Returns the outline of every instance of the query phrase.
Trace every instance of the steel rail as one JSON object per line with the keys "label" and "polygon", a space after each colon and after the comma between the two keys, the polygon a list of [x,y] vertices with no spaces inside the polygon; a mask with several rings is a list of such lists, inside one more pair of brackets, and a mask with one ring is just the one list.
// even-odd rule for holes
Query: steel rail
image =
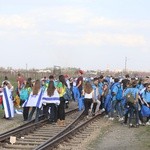
{"label": "steel rail", "polygon": [[67,142],[68,140],[68,138],[74,135],[81,130],[87,126],[88,126],[88,124],[95,120],[96,120],[102,116],[104,115],[102,114],[98,114],[100,115],[97,115],[86,121],[81,124],[77,125],[76,127],[65,133],[59,137],[52,141],[48,141],[43,144],[39,146],[35,149],[33,150],[51,150],[55,148],[62,142],[66,140]]}
{"label": "steel rail", "polygon": [[82,113],[70,124],[61,132],[59,133],[51,139],[48,140],[42,144],[35,148],[35,150],[38,150],[45,145],[46,145],[58,138],[62,136],[74,128],[75,128],[75,127],[83,118],[83,110]]}
{"label": "steel rail", "polygon": [[[44,119],[46,120],[42,120],[36,123],[35,124],[33,119],[31,122],[30,122],[23,124],[23,125],[13,129],[4,133],[0,135],[0,142],[2,142],[10,138],[10,136],[14,136],[19,137],[25,136],[24,135],[34,131],[36,129],[42,126],[48,122],[48,119]],[[78,110],[78,108],[76,108],[72,110],[66,112],[66,116],[67,115],[74,112]]]}

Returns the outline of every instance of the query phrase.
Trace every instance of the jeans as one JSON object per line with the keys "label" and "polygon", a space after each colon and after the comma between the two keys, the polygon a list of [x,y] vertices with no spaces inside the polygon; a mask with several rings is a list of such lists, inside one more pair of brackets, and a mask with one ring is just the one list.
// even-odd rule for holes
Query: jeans
{"label": "jeans", "polygon": [[80,98],[82,95],[82,88],[78,88],[80,96],[79,94]]}
{"label": "jeans", "polygon": [[[57,108],[56,104],[52,103],[47,103],[45,107],[44,108],[44,112],[45,118],[48,118],[50,122],[56,122],[57,120]],[[50,115],[49,112],[49,107],[50,109]]]}
{"label": "jeans", "polygon": [[134,119],[134,115],[135,113],[135,118],[136,124],[139,124],[139,114],[138,107],[138,103],[134,104],[129,105],[129,109],[130,107],[129,112],[130,115],[129,120],[129,124],[133,123],[132,122],[133,117]]}
{"label": "jeans", "polygon": [[105,107],[105,100],[103,96],[101,96],[100,99],[101,104],[100,105],[100,109],[106,108]]}
{"label": "jeans", "polygon": [[23,116],[25,122],[28,118],[29,110],[29,108],[31,107],[23,107]]}
{"label": "jeans", "polygon": [[[98,100],[95,101],[95,102],[91,104],[91,111],[92,109],[95,114],[96,113],[99,111],[101,102]],[[95,105],[94,106],[94,104],[95,104]],[[93,110],[93,109],[94,109],[95,110]]]}
{"label": "jeans", "polygon": [[39,120],[40,108],[34,107],[32,107],[32,109],[29,115],[28,120],[29,121],[31,121],[34,113],[36,109],[35,123],[36,122],[40,121]]}
{"label": "jeans", "polygon": [[91,105],[93,101],[92,99],[86,99],[85,97],[84,101],[84,105],[85,107],[84,114],[87,115],[88,115],[89,109],[91,109]]}
{"label": "jeans", "polygon": [[112,103],[111,112],[110,110],[111,115],[110,113],[111,117],[114,117],[114,111],[116,110],[119,115],[119,117],[123,117],[123,113],[121,101],[115,100],[113,100]]}
{"label": "jeans", "polygon": [[60,104],[58,106],[58,119],[63,120],[65,120],[65,99],[62,97],[60,97]]}

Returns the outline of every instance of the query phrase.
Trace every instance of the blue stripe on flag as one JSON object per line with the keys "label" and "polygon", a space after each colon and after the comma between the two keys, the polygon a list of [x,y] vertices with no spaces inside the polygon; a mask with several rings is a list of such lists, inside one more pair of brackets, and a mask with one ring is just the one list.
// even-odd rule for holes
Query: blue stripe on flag
{"label": "blue stripe on flag", "polygon": [[26,100],[22,105],[22,107],[26,107],[27,103],[28,100]]}
{"label": "blue stripe on flag", "polygon": [[58,97],[54,97],[46,98],[44,96],[43,100],[59,100],[59,98]]}
{"label": "blue stripe on flag", "polygon": [[38,99],[36,106],[36,107],[40,108],[39,107],[41,101],[42,95],[43,94],[42,89]]}
{"label": "blue stripe on flag", "polygon": [[6,102],[8,113],[9,117],[13,117],[11,115],[11,110],[8,98],[6,90],[6,88],[4,88],[4,94]]}

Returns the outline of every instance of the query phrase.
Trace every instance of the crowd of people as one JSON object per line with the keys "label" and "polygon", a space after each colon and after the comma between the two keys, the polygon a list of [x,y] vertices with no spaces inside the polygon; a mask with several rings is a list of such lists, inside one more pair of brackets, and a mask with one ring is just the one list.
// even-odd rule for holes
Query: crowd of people
{"label": "crowd of people", "polygon": [[17,83],[16,95],[13,99],[13,94],[14,89],[10,82],[10,81],[7,80],[3,81],[2,86],[1,95],[3,98],[4,117],[5,119],[9,119],[14,117],[15,110],[14,109],[14,103],[17,108],[21,108],[22,107],[23,120],[26,121],[31,121],[34,114],[35,112],[35,122],[39,121],[39,117],[41,114],[45,116],[44,117],[49,119],[49,123],[55,123],[57,122],[59,126],[65,125],[65,110],[67,98],[66,100],[64,96],[68,87],[66,80],[64,75],[60,75],[58,81],[55,81],[54,76],[50,74],[49,78],[44,77],[40,81],[39,79],[35,80],[30,79],[29,77],[26,81],[21,74],[18,74]]}
{"label": "crowd of people", "polygon": [[127,75],[123,78],[114,77],[116,78],[109,77],[105,77],[102,75],[99,77],[95,77],[92,81],[88,79],[87,80],[84,85],[83,92],[83,98],[80,100],[84,101],[85,113],[88,119],[91,115],[95,115],[104,111],[105,111],[105,118],[106,116],[110,120],[118,119],[123,125],[129,125],[129,127],[137,127],[140,125],[150,125],[150,83],[148,78],[143,79],[135,77],[136,78],[129,78],[129,75]]}
{"label": "crowd of people", "polygon": [[79,110],[84,109],[84,114],[88,120],[88,118],[103,112],[105,112],[105,116],[110,120],[118,119],[123,125],[127,125],[130,127],[137,127],[140,125],[150,125],[150,85],[149,78],[137,78],[139,77],[130,78],[128,74],[124,77],[119,77],[105,76],[101,75],[97,77],[92,78],[88,77],[83,77],[84,72],[80,69],[76,78],[69,77],[68,75],[60,75],[57,81],[52,74],[49,78],[45,77],[41,79],[35,80],[28,78],[26,81],[21,74],[18,74],[17,81],[17,87],[16,94],[14,98],[12,92],[14,91],[13,87],[6,76],[5,79],[2,83],[2,87],[0,89],[0,94],[3,98],[4,118],[14,118],[14,103],[17,108],[23,108],[23,120],[28,121],[32,120],[35,111],[35,122],[39,121],[39,117],[41,114],[45,116],[44,117],[49,119],[49,123],[56,124],[56,123],[60,126],[65,126],[65,110],[68,106],[68,100],[74,100],[79,105]]}

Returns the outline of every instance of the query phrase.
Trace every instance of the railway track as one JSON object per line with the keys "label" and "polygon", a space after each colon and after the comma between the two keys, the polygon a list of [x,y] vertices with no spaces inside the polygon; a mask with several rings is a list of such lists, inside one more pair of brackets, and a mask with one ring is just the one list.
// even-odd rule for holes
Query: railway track
{"label": "railway track", "polygon": [[[34,124],[34,119],[30,122],[24,124],[16,128],[6,132],[0,135],[0,149],[11,150],[40,150],[58,150],[63,149],[65,150],[70,149],[72,149],[70,150],[78,148],[76,147],[77,143],[80,144],[82,140],[90,135],[93,130],[93,128],[98,127],[98,125],[94,123],[103,115],[98,115],[87,120],[83,115],[81,111],[79,112],[77,108],[66,112],[66,125],[61,127],[56,125],[48,124],[48,120],[43,120],[42,115],[39,122],[35,123]],[[10,139],[11,135],[16,137],[16,142],[13,144],[10,143]]]}
{"label": "railway track", "polygon": [[99,121],[103,114],[98,114],[100,115],[95,116],[90,119],[84,119],[75,127],[69,131],[65,133],[61,136],[60,136],[56,139],[52,141],[47,141],[47,143],[42,144],[34,149],[37,150],[74,150],[81,149],[80,144],[83,140],[89,136],[97,129],[99,129],[100,125]]}
{"label": "railway track", "polygon": [[[5,140],[5,136],[8,135],[12,135],[14,131],[15,134],[17,130],[32,124],[35,122],[35,119],[34,119],[29,122],[27,122],[15,128],[0,134],[0,142],[3,141],[3,137]],[[39,121],[43,120],[44,116],[40,116],[39,119]]]}
{"label": "railway track", "polygon": [[[37,123],[33,123],[33,121],[25,124],[14,129],[6,132],[0,135],[0,149],[13,149],[17,150],[26,149],[30,150],[35,148],[41,144],[45,143],[46,141],[51,139],[52,140],[56,138],[60,135],[61,132],[65,132],[70,129],[72,122],[75,122],[75,120],[79,120],[79,119],[82,115],[82,113],[78,111],[77,107],[76,109],[66,112],[66,126],[62,127],[55,125],[47,124],[48,120],[42,120]],[[18,139],[16,139],[16,143],[12,144],[10,142],[10,136],[14,136]]]}

